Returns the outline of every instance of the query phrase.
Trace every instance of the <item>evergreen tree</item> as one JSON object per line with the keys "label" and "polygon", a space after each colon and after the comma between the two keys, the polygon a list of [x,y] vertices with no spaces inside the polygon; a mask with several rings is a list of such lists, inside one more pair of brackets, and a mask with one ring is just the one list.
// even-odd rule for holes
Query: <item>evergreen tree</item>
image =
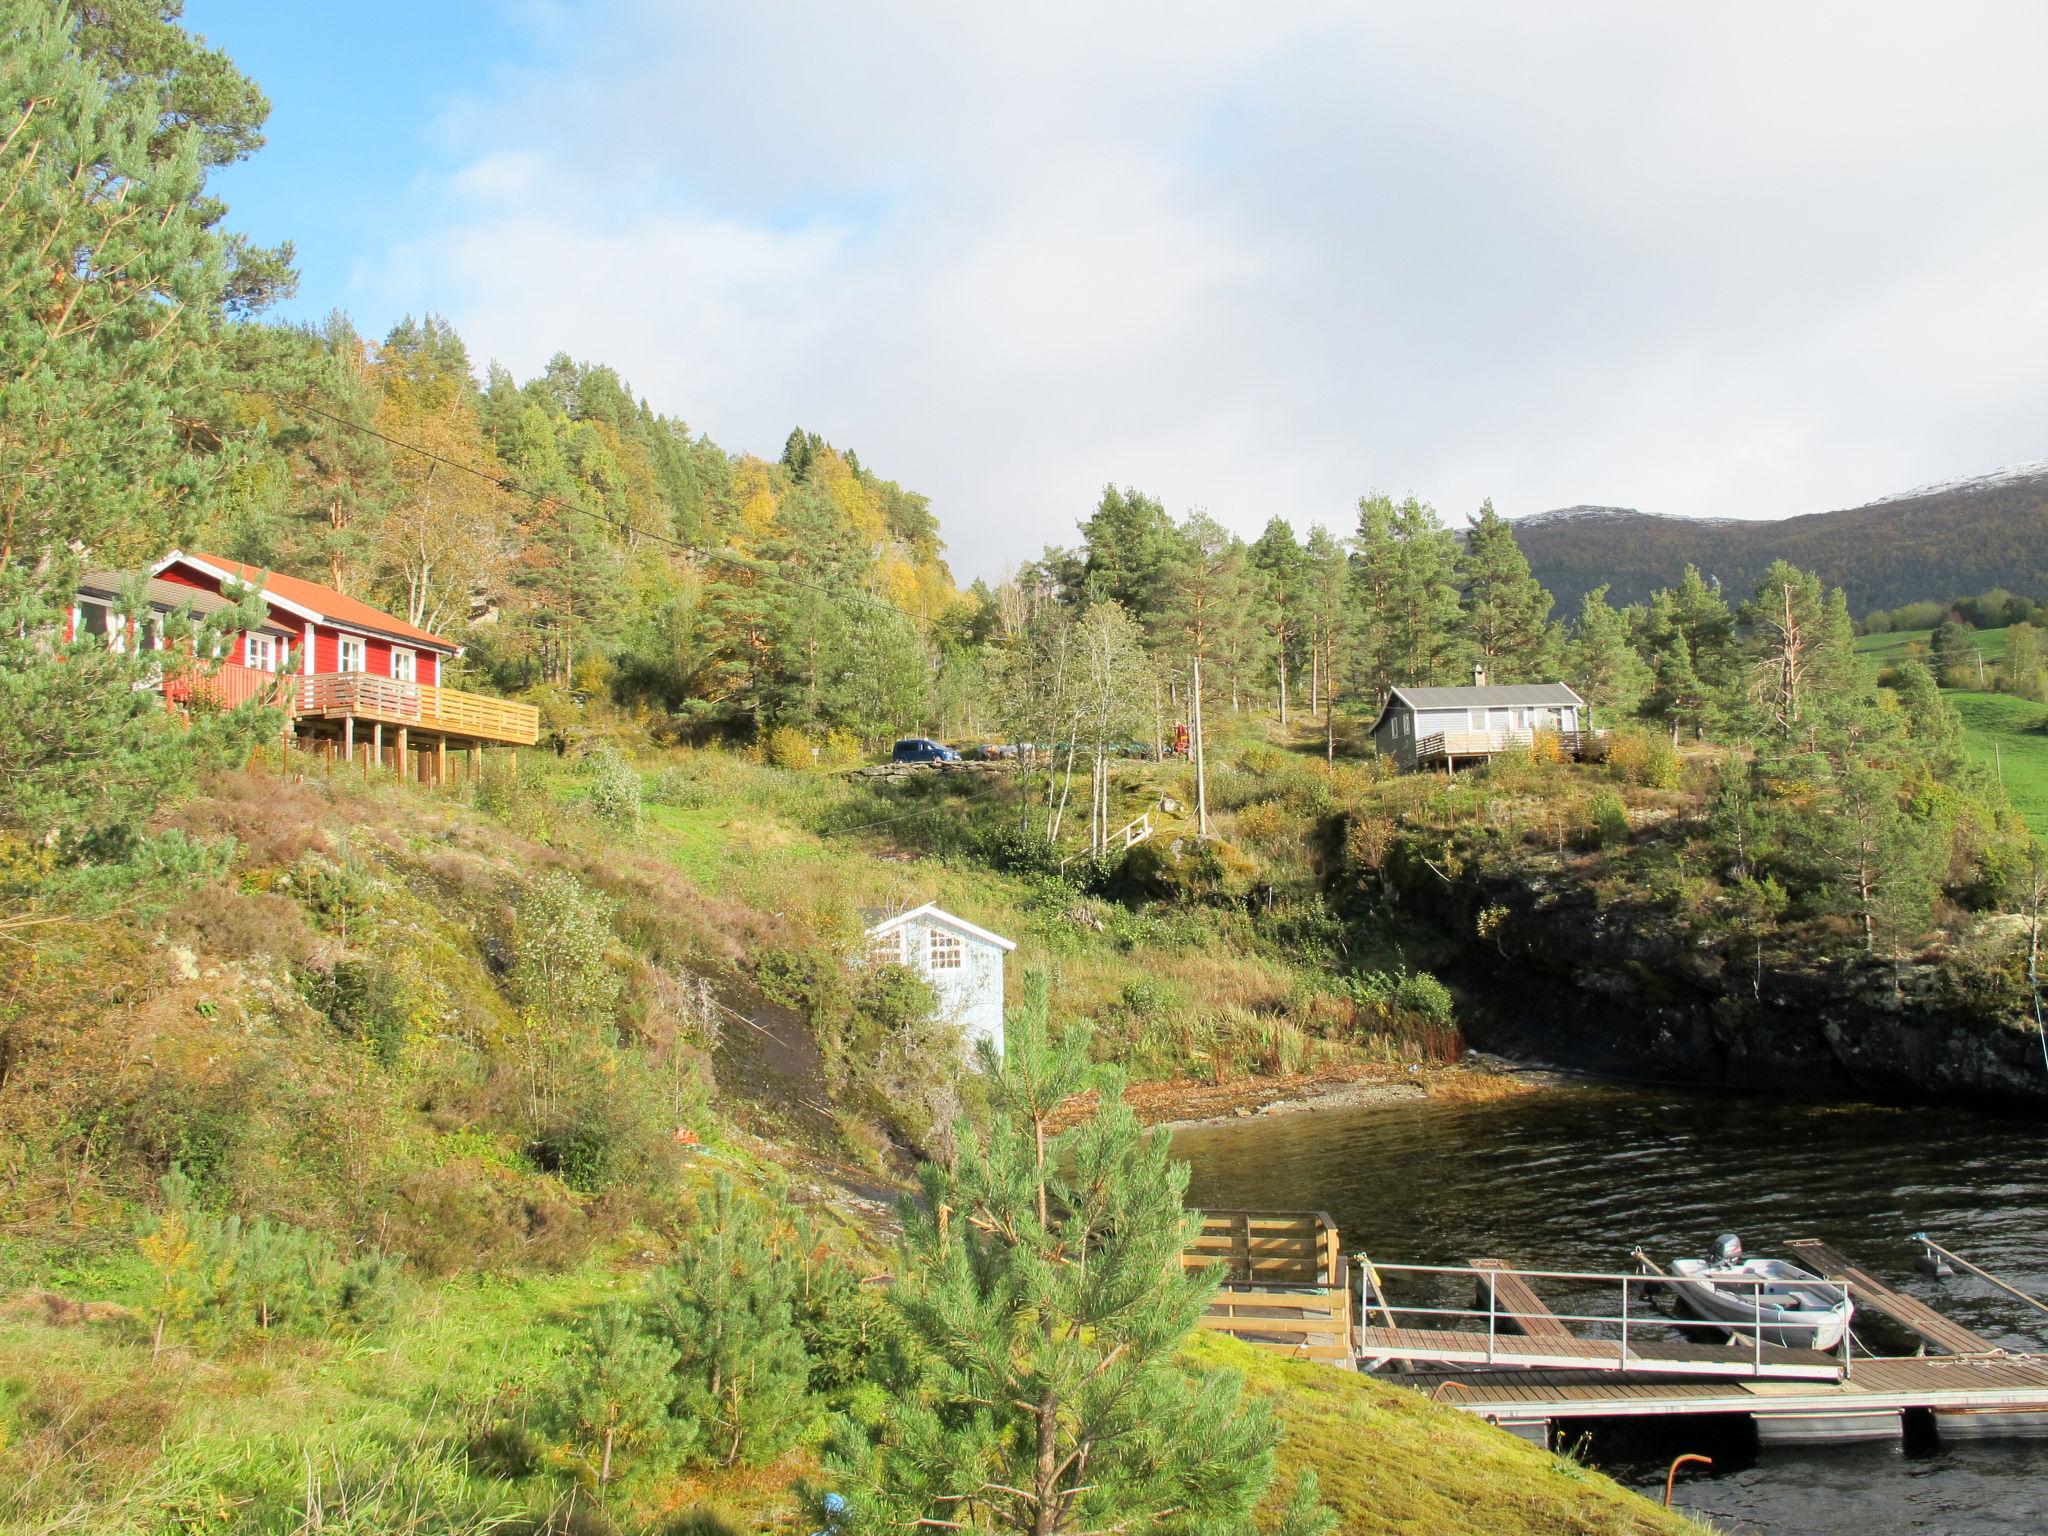
{"label": "evergreen tree", "polygon": [[1358,577],[1361,612],[1361,654],[1368,676],[1379,693],[1396,684],[1438,684],[1458,680],[1466,655],[1457,584],[1459,557],[1456,539],[1431,506],[1411,496],[1397,505],[1377,495],[1361,500]]}
{"label": "evergreen tree", "polygon": [[1342,544],[1322,524],[1312,526],[1304,548],[1307,565],[1304,599],[1310,649],[1310,710],[1320,707],[1324,716],[1326,757],[1334,761],[1334,700],[1340,685],[1350,682],[1339,675],[1338,658],[1348,650],[1352,628],[1351,560]]}
{"label": "evergreen tree", "polygon": [[1583,596],[1578,621],[1566,653],[1569,683],[1592,707],[1623,715],[1634,712],[1651,682],[1650,670],[1629,640],[1627,618],[1607,602],[1608,586],[1604,583]]}
{"label": "evergreen tree", "polygon": [[614,1303],[599,1310],[581,1331],[564,1372],[555,1410],[564,1430],[591,1461],[601,1490],[612,1481],[615,1460],[622,1451],[665,1440],[672,1449],[687,1449],[699,1427],[692,1421],[676,1419],[669,1411],[678,1353],[666,1342],[647,1333],[630,1307]]}
{"label": "evergreen tree", "polygon": [[721,1175],[712,1190],[699,1197],[696,1222],[672,1262],[653,1278],[651,1322],[675,1355],[673,1417],[701,1425],[706,1454],[723,1467],[771,1459],[790,1443],[809,1412],[806,1391],[811,1365],[796,1325],[794,1307],[799,1275],[787,1246],[771,1232],[759,1207],[738,1197],[730,1177]]}
{"label": "evergreen tree", "polygon": [[1936,627],[1930,641],[1930,660],[1938,676],[1953,683],[1972,678],[1977,668],[1977,651],[1970,627],[1951,617]]}
{"label": "evergreen tree", "polygon": [[[1044,976],[1029,978],[1026,1005],[1010,1017],[1005,1057],[982,1046],[992,1114],[986,1131],[962,1126],[954,1166],[924,1165],[921,1198],[905,1204],[900,1280],[892,1293],[917,1346],[885,1365],[881,1381],[899,1406],[875,1431],[840,1420],[826,1468],[847,1504],[839,1528],[852,1534],[899,1530],[916,1524],[1047,1536],[1118,1528],[1190,1535],[1250,1532],[1252,1509],[1271,1480],[1276,1426],[1262,1407],[1243,1402],[1239,1381],[1222,1371],[1191,1379],[1174,1354],[1199,1321],[1214,1276],[1183,1269],[1179,1257],[1200,1219],[1182,1209],[1187,1168],[1172,1161],[1165,1137],[1142,1132],[1110,1074],[1094,1115],[1063,1133],[1050,1120],[1092,1077],[1082,1032],[1052,1040]],[[1299,1516],[1310,1529],[1320,1524],[1306,1507]]]}
{"label": "evergreen tree", "polygon": [[1458,568],[1463,587],[1462,607],[1467,638],[1490,683],[1509,684],[1545,681],[1555,678],[1560,648],[1558,631],[1549,619],[1555,599],[1533,576],[1508,522],[1499,516],[1488,498],[1471,522]]}
{"label": "evergreen tree", "polygon": [[1742,612],[1747,651],[1746,696],[1758,730],[1788,742],[1811,715],[1845,699],[1856,681],[1853,627],[1842,592],[1825,593],[1817,576],[1777,559]]}
{"label": "evergreen tree", "polygon": [[1117,602],[1152,634],[1160,634],[1172,599],[1173,569],[1185,559],[1184,541],[1159,501],[1134,489],[1106,485],[1094,513],[1080,525],[1086,556],[1068,600],[1080,603],[1109,600]]}
{"label": "evergreen tree", "polygon": [[1270,643],[1280,721],[1285,726],[1289,702],[1290,668],[1298,676],[1299,668],[1294,665],[1303,645],[1304,613],[1310,576],[1309,559],[1286,520],[1274,516],[1248,551],[1256,581],[1255,602],[1258,618]]}
{"label": "evergreen tree", "polygon": [[153,558],[196,521],[197,504],[221,467],[188,425],[204,419],[216,388],[226,271],[222,242],[195,206],[203,184],[199,134],[189,129],[160,142],[157,103],[139,94],[110,94],[70,41],[62,10],[50,0],[3,0],[0,10],[7,125],[0,135],[0,230],[0,564],[36,563],[64,545],[83,547],[102,565]]}

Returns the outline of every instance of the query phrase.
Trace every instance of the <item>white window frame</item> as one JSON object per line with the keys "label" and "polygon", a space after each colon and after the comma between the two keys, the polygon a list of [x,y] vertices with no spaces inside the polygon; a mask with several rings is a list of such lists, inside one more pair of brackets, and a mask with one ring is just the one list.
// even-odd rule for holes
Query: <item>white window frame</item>
{"label": "white window frame", "polygon": [[391,651],[391,674],[394,679],[409,682],[417,682],[417,652],[410,648],[394,646]]}
{"label": "white window frame", "polygon": [[866,955],[872,964],[904,964],[904,937],[901,928],[871,937]]}
{"label": "white window frame", "polygon": [[256,670],[276,672],[279,666],[277,637],[267,634],[251,633],[245,636],[245,664]]}
{"label": "white window frame", "polygon": [[337,641],[337,671],[341,673],[367,672],[367,642],[363,637],[341,634]]}
{"label": "white window frame", "polygon": [[933,928],[927,937],[927,962],[932,971],[965,969],[965,942],[961,935],[945,929]]}

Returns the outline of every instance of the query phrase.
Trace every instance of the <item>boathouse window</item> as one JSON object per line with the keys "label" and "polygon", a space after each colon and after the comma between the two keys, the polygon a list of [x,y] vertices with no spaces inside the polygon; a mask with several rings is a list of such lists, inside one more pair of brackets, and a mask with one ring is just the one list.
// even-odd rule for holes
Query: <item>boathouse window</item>
{"label": "boathouse window", "polygon": [[929,945],[930,967],[934,970],[962,969],[964,961],[964,945],[960,936],[949,932],[935,930],[930,934]]}
{"label": "boathouse window", "polygon": [[902,964],[904,959],[903,933],[900,928],[872,938],[868,947],[868,959],[876,964]]}
{"label": "boathouse window", "polygon": [[366,671],[366,654],[365,643],[361,638],[343,635],[338,638],[338,670],[345,673]]}
{"label": "boathouse window", "polygon": [[396,679],[409,682],[417,680],[416,652],[407,648],[394,647],[392,653],[392,676]]}

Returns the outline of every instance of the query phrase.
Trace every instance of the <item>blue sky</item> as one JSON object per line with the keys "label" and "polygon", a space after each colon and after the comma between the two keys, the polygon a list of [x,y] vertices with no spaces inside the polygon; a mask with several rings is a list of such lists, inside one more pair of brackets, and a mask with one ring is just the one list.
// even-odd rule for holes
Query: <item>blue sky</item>
{"label": "blue sky", "polygon": [[2048,453],[2040,408],[2048,383],[2048,97],[2034,77],[2048,50],[2048,8],[1986,3],[1645,7],[1632,0],[1441,6],[1152,0],[1001,8],[923,0],[525,0],[315,5],[188,0],[188,20],[262,82],[275,103],[268,148],[221,181],[239,228],[299,245],[302,319],[342,306],[369,335],[428,308],[453,319],[476,355],[530,375],[558,350],[616,365],[646,398],[731,448],[773,453],[792,424],[815,429],[934,500],[960,573],[991,574],[1072,533],[1105,482],[1131,483],[1253,535],[1270,514],[1347,529],[1363,491],[1416,492],[1459,521],[1489,495],[1509,517],[1580,502],[1748,518],[1818,511]]}
{"label": "blue sky", "polygon": [[[416,229],[434,175],[459,165],[443,117],[504,71],[532,67],[541,39],[527,12],[485,0],[350,0],[345,4],[281,4],[236,0],[187,0],[185,23],[228,53],[263,86],[273,105],[265,151],[222,175],[216,185],[234,209],[234,225],[265,244],[288,238],[297,242],[302,294],[285,312],[313,321],[364,296],[355,281],[359,269]],[[384,317],[365,314],[364,320],[381,332]]]}

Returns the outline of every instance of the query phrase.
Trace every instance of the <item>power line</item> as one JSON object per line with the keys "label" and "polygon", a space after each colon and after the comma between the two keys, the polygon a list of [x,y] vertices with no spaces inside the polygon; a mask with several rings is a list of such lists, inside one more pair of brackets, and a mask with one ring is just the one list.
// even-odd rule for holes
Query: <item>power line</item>
{"label": "power line", "polygon": [[901,617],[915,626],[916,618],[895,604],[863,594],[840,590],[787,574],[775,564],[729,550],[711,550],[667,534],[642,529],[632,523],[518,483],[510,477],[497,475],[307,402],[292,402],[268,391],[255,390],[283,410],[306,412],[446,467],[478,478],[509,494],[524,496],[539,503],[598,522],[615,531],[669,546],[700,560],[717,560],[769,576],[783,584],[812,590],[838,601],[864,605]]}

